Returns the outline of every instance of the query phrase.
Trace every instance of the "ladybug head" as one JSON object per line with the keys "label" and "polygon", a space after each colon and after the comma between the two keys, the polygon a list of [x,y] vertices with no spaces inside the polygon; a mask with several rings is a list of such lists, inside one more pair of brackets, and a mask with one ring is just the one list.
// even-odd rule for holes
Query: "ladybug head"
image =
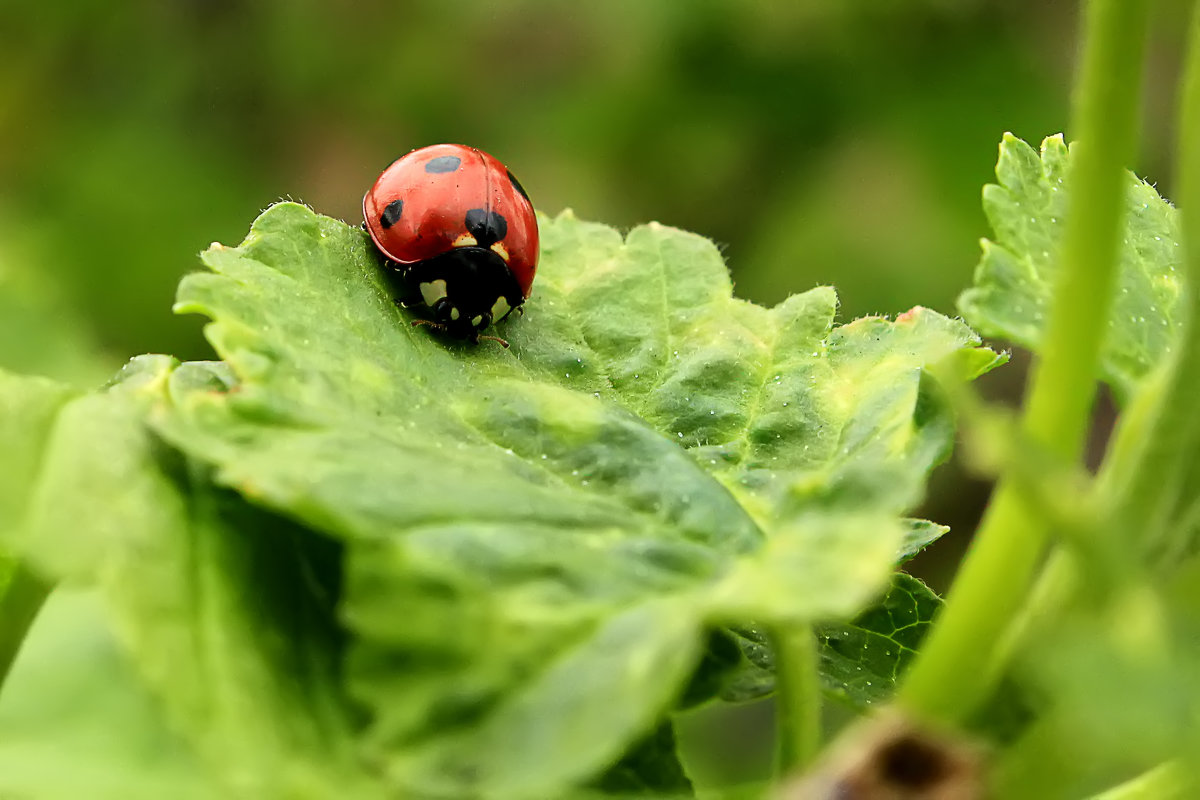
{"label": "ladybug head", "polygon": [[525,297],[504,260],[494,247],[474,246],[460,246],[433,258],[411,265],[405,273],[405,280],[411,290],[431,309],[433,320],[453,335],[474,340],[480,331],[503,318],[522,303]]}

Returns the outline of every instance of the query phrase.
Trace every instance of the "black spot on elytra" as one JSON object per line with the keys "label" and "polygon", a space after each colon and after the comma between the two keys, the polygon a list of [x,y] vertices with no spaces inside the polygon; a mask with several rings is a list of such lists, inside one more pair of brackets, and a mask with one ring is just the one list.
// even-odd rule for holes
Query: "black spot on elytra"
{"label": "black spot on elytra", "polygon": [[503,216],[495,212],[479,208],[469,210],[465,217],[465,225],[480,247],[487,248],[493,243],[503,240],[507,233],[507,222]]}
{"label": "black spot on elytra", "polygon": [[514,187],[526,200],[531,202],[528,194],[511,170],[506,170],[507,176]]}
{"label": "black spot on elytra", "polygon": [[397,199],[387,205],[380,217],[380,221],[384,229],[389,228],[397,222],[401,217],[403,209],[403,200]]}
{"label": "black spot on elytra", "polygon": [[461,158],[454,156],[443,156],[434,158],[426,163],[424,168],[427,173],[448,173],[457,170],[461,164]]}

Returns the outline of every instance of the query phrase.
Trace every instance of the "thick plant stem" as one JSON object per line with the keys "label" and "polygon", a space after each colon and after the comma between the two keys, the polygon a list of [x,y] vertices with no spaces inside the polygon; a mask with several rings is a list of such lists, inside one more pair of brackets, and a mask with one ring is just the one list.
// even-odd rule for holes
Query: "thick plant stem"
{"label": "thick plant stem", "polygon": [[1153,561],[1169,562],[1181,547],[1176,538],[1189,536],[1191,531],[1177,529],[1182,506],[1191,500],[1195,466],[1191,463],[1200,435],[1200,419],[1195,412],[1195,398],[1200,395],[1200,2],[1194,8],[1180,102],[1177,154],[1177,198],[1181,221],[1185,269],[1181,307],[1182,335],[1178,349],[1157,395],[1157,412],[1146,430],[1130,432],[1130,436],[1142,439],[1141,447],[1131,446],[1116,451],[1116,455],[1132,455],[1126,459],[1115,458],[1110,470],[1114,485],[1124,481],[1122,496],[1126,518],[1139,520]]}
{"label": "thick plant stem", "polygon": [[[1180,344],[1161,376],[1146,383],[1129,407],[1125,408],[1095,489],[1098,501],[1106,501],[1124,523],[1125,530],[1139,530],[1152,573],[1169,568],[1194,537],[1195,519],[1191,515],[1197,467],[1191,462],[1200,442],[1200,419],[1195,412],[1195,398],[1200,395],[1200,0],[1194,6],[1185,72],[1181,86],[1176,185],[1184,244],[1184,276],[1180,309]],[[1035,595],[1025,610],[1026,621],[1051,619],[1080,588],[1080,576],[1068,561],[1068,553],[1060,551],[1044,572]]]}
{"label": "thick plant stem", "polygon": [[[1073,201],[1064,236],[1060,271],[1041,358],[1033,367],[1022,425],[1030,439],[1067,461],[1079,459],[1094,394],[1100,346],[1107,327],[1117,271],[1125,167],[1133,155],[1136,138],[1140,76],[1149,4],[1141,0],[1090,0],[1084,19],[1084,43],[1071,132],[1077,140],[1068,188]],[[1012,481],[1002,478],[972,547],[951,590],[945,610],[913,666],[898,698],[903,707],[918,716],[945,723],[961,722],[984,699],[1000,668],[995,647],[1028,593],[1046,546],[1048,530]]]}
{"label": "thick plant stem", "polygon": [[[1192,461],[1200,443],[1200,419],[1195,412],[1195,398],[1200,395],[1200,0],[1194,4],[1184,78],[1181,85],[1176,184],[1184,245],[1184,276],[1179,314],[1181,333],[1179,345],[1162,374],[1146,383],[1129,407],[1125,408],[1095,489],[1099,500],[1107,501],[1128,530],[1139,530],[1152,573],[1171,568],[1180,551],[1189,546],[1195,526],[1192,507],[1197,467]],[[1030,618],[1050,619],[1078,586],[1078,576],[1059,559],[1044,572],[1038,597],[1027,610]]]}
{"label": "thick plant stem", "polygon": [[2,688],[22,643],[38,612],[53,587],[19,563],[0,597],[0,688]]}
{"label": "thick plant stem", "polygon": [[810,625],[787,628],[781,626],[771,632],[770,641],[776,658],[777,714],[776,774],[782,777],[808,766],[821,747],[821,700],[816,637]]}

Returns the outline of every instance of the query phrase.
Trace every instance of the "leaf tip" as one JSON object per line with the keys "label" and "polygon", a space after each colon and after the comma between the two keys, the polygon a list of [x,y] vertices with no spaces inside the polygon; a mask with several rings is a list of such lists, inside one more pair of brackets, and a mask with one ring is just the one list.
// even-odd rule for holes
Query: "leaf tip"
{"label": "leaf tip", "polygon": [[898,324],[912,324],[927,310],[924,306],[917,305],[904,312],[899,313],[894,321]]}
{"label": "leaf tip", "polygon": [[197,314],[204,314],[204,308],[194,301],[188,300],[187,301],[179,300],[172,304],[171,309],[172,313],[176,315]]}
{"label": "leaf tip", "polygon": [[251,238],[264,227],[278,218],[282,221],[294,217],[303,218],[307,220],[314,220],[319,216],[313,208],[306,204],[290,200],[283,200],[272,204],[265,208],[253,222],[247,239]]}
{"label": "leaf tip", "polygon": [[1065,156],[1068,146],[1064,138],[1064,134],[1060,132],[1044,138],[1041,143],[1040,148],[1040,154],[1044,162],[1048,161],[1057,156]]}

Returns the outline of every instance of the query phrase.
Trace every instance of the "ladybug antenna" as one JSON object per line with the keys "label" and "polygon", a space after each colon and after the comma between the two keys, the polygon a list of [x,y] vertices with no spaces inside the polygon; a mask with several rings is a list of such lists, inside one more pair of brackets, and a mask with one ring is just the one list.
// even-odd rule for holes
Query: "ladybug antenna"
{"label": "ladybug antenna", "polygon": [[476,338],[481,339],[486,339],[495,341],[505,348],[508,349],[510,346],[509,342],[508,342],[502,338],[492,335],[480,335]]}
{"label": "ladybug antenna", "polygon": [[411,322],[411,327],[425,326],[429,327],[440,332],[447,332],[448,330],[447,326],[441,323],[429,320],[421,319],[416,319]]}

